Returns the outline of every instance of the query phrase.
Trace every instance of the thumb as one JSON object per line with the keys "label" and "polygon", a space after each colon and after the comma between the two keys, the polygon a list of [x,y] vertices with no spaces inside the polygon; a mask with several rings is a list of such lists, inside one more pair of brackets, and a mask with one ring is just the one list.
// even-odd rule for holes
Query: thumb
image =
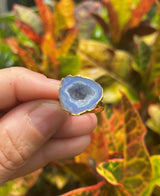
{"label": "thumb", "polygon": [[0,158],[1,156],[0,165],[6,169],[13,170],[22,166],[25,162],[28,159],[52,136],[55,132],[59,130],[64,123],[68,116],[66,112],[62,111],[57,101],[47,100],[37,100],[39,101],[34,101],[23,104],[17,107],[5,115],[0,121]]}

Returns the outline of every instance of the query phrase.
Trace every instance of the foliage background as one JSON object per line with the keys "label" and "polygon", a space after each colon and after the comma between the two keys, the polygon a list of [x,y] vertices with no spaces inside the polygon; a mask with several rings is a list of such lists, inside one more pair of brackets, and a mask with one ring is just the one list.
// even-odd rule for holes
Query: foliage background
{"label": "foliage background", "polygon": [[97,115],[98,119],[98,125],[95,131],[91,135],[92,141],[89,147],[81,154],[69,160],[65,160],[51,163],[47,166],[29,175],[9,182],[0,187],[0,195],[25,195],[29,196],[36,195],[86,195],[139,196],[148,196],[152,195],[156,196],[160,195],[160,103],[160,60],[159,56],[160,48],[160,22],[159,18],[160,10],[160,4],[158,0],[127,0],[119,1],[113,0],[91,1],[80,2],[79,5],[70,0],[53,1],[53,4],[46,5],[42,0],[35,0],[36,5],[33,9],[18,5],[14,6],[13,13],[6,16],[0,16],[1,27],[0,32],[0,68],[4,68],[12,66],[24,66],[32,70],[43,73],[49,77],[59,79],[69,74],[86,76],[97,81],[102,85],[104,92],[105,111]]}

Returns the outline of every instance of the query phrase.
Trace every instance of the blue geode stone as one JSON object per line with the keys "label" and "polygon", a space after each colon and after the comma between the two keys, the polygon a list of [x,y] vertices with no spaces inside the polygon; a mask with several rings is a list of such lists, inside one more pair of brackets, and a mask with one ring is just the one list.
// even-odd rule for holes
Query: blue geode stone
{"label": "blue geode stone", "polygon": [[96,108],[97,104],[102,100],[103,92],[102,88],[99,84],[92,80],[79,76],[68,76],[64,78],[63,77],[61,84],[62,85],[59,91],[59,98],[62,105],[63,109],[74,115],[78,115],[83,113],[87,111],[91,111]]}

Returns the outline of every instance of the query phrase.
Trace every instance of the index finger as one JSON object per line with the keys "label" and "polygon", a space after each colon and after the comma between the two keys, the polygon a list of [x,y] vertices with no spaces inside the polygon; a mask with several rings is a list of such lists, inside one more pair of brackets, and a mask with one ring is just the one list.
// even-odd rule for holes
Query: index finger
{"label": "index finger", "polygon": [[13,107],[18,103],[20,102],[24,102],[39,99],[58,99],[58,93],[60,82],[56,80],[50,79],[49,79],[42,74],[34,72],[24,68],[20,67],[12,67],[14,68],[10,68],[2,69],[0,71],[0,110],[4,110]]}

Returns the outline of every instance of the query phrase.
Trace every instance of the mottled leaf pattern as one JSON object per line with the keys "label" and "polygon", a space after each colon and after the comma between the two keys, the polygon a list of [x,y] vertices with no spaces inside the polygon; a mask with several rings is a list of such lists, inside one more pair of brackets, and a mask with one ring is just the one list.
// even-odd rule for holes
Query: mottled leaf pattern
{"label": "mottled leaf pattern", "polygon": [[143,192],[141,196],[150,196],[154,188],[154,187],[159,186],[160,188],[160,155],[153,155],[155,156],[151,156],[150,158],[153,169],[153,178],[151,182],[146,188],[144,192]]}
{"label": "mottled leaf pattern", "polygon": [[108,159],[108,154],[107,145],[105,141],[105,136],[103,131],[104,131],[102,127],[100,128],[102,130],[100,131],[98,127],[96,131],[92,132],[91,137],[92,142],[91,143],[87,149],[82,153],[79,155],[75,157],[75,161],[78,162],[80,162],[88,164],[90,160],[91,161],[96,161],[94,162],[99,163]]}
{"label": "mottled leaf pattern", "polygon": [[124,186],[131,194],[136,196],[141,194],[147,185],[151,182],[152,178],[152,169],[147,150],[146,149],[144,142],[144,136],[146,132],[146,129],[141,120],[140,117],[133,107],[128,99],[125,95],[123,95],[122,100],[122,105],[124,114],[125,130],[126,135],[125,152],[125,158],[123,172],[123,177],[121,182]]}
{"label": "mottled leaf pattern", "polygon": [[[124,159],[114,159],[107,162],[101,163],[97,166],[97,170],[99,174],[103,176],[107,181],[113,185],[117,185],[121,184],[130,194],[134,196],[141,195],[142,193],[152,180],[152,169],[147,150],[144,144],[144,137],[146,130],[138,114],[133,107],[124,93],[122,99],[122,113],[121,115],[124,119],[125,127],[123,126],[125,132],[124,149]],[[117,121],[118,124],[118,118]]]}

